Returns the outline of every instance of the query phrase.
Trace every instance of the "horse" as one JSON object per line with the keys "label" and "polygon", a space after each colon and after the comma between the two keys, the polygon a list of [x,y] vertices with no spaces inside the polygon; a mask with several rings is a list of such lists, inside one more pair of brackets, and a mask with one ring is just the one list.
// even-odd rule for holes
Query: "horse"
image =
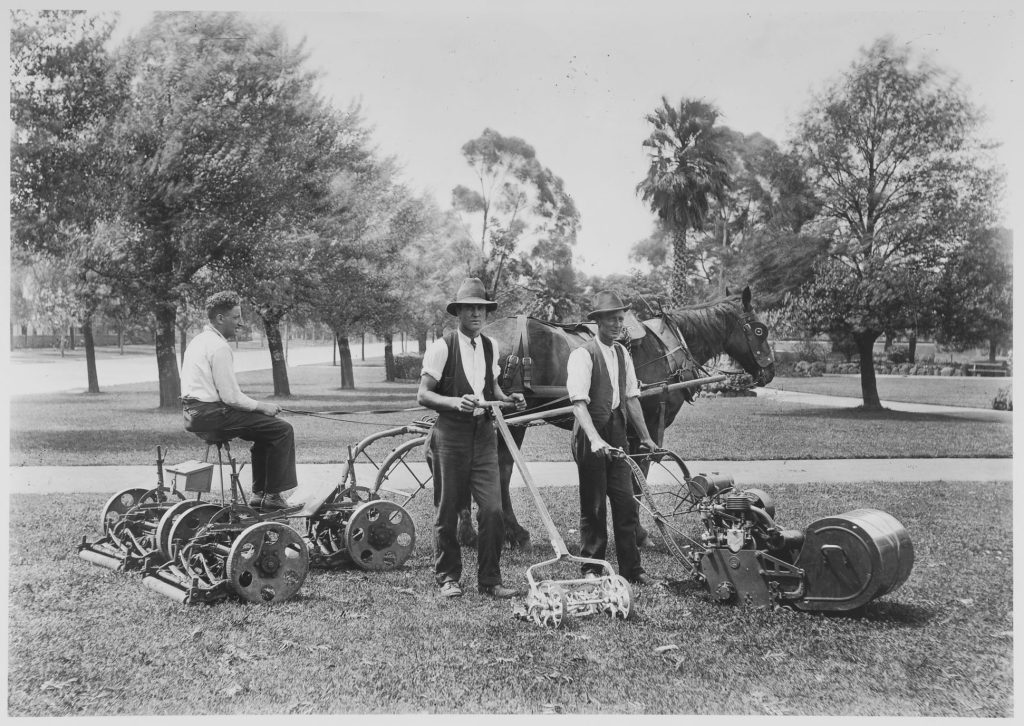
{"label": "horse", "polygon": [[[768,329],[753,313],[749,285],[742,292],[704,303],[663,311],[642,323],[631,314],[626,324],[627,345],[641,386],[692,380],[706,373],[705,364],[725,353],[751,375],[759,388],[766,385],[774,378],[774,357],[768,341]],[[569,405],[565,390],[568,354],[595,336],[597,327],[591,323],[555,324],[521,315],[500,319],[484,326],[481,332],[498,342],[501,375],[499,381],[506,393],[523,392],[529,411],[551,409]],[[692,400],[692,391],[679,389],[641,398],[641,407],[649,430],[658,446],[662,445],[665,429],[672,424],[684,403]],[[508,490],[515,461],[503,441],[499,441],[499,468],[507,542],[514,547],[529,547],[529,533],[517,521]],[[460,513],[459,540],[470,546],[475,539],[468,506]],[[571,431],[575,419],[571,413],[546,420],[551,424]],[[521,449],[527,427],[512,427],[515,443]],[[638,438],[633,432],[629,436],[631,450],[635,452]]]}

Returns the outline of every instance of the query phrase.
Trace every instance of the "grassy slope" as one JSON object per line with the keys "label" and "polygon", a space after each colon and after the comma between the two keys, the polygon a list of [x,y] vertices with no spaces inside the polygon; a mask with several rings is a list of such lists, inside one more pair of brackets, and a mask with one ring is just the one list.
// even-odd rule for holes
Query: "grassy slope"
{"label": "grassy slope", "polygon": [[[410,504],[419,535],[415,555],[396,572],[313,571],[296,598],[275,608],[229,603],[208,607],[183,607],[142,587],[138,575],[105,571],[76,558],[73,545],[84,535],[97,536],[99,512],[106,497],[92,495],[12,496],[10,545],[9,704],[11,716],[151,713],[548,712],[997,716],[1012,715],[1011,522],[1009,484],[948,484],[942,491],[889,484],[784,486],[773,489],[781,525],[802,528],[818,518],[865,506],[887,510],[904,523],[913,539],[917,562],[906,585],[868,606],[862,617],[829,617],[785,611],[757,612],[713,604],[704,592],[683,586],[642,592],[637,619],[626,623],[588,617],[557,633],[511,619],[508,602],[494,602],[470,592],[458,602],[438,598],[431,579],[430,503],[423,497]],[[575,491],[566,488],[545,490],[545,498],[571,549],[577,547]],[[504,553],[505,583],[525,586],[525,567],[549,556],[546,544],[532,554]],[[660,547],[644,552],[645,567],[656,576],[679,577],[682,569]],[[512,492],[527,527],[540,533],[540,523],[523,490]],[[474,585],[475,555],[467,552],[464,585]],[[659,655],[653,649],[666,645],[679,647]]]}
{"label": "grassy slope", "polygon": [[[1002,422],[978,421],[942,415],[884,411],[869,413],[848,409],[827,409],[764,398],[699,399],[694,406],[685,406],[666,434],[665,445],[691,460],[798,459],[803,458],[996,457],[1012,456],[1010,414]],[[160,443],[172,451],[171,459],[202,455],[202,444],[182,429],[180,412],[159,411],[152,383],[111,387],[100,395],[60,394],[18,397],[11,400],[11,461],[13,465],[44,465],[149,464],[154,447]],[[382,367],[356,366],[357,390],[339,391],[337,367],[300,366],[291,371],[292,398],[282,402],[288,408],[311,411],[390,409],[416,406],[414,385],[382,383]],[[301,462],[336,462],[344,460],[347,446],[380,429],[409,422],[428,412],[420,410],[386,415],[352,415],[345,421],[288,415],[296,430],[297,454]],[[958,392],[963,384],[989,384],[992,379],[930,379],[923,381],[883,378],[882,395],[897,400],[924,400],[938,404],[963,398],[948,393],[943,384]],[[567,433],[548,425],[530,429],[523,450],[531,460],[568,460]],[[815,386],[814,392],[843,393],[853,379],[831,376],[821,379],[778,379],[776,384],[796,391]],[[241,387],[256,398],[268,398],[273,391],[268,370],[240,374]]]}

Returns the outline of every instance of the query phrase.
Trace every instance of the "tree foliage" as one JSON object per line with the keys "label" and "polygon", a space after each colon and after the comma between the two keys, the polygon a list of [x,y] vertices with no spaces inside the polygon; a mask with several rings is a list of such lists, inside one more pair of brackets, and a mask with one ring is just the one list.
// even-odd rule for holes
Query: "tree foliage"
{"label": "tree foliage", "polygon": [[646,176],[637,184],[636,191],[672,232],[673,304],[681,304],[686,279],[696,268],[696,255],[687,247],[687,230],[703,230],[714,199],[721,201],[732,183],[724,128],[716,124],[720,113],[715,106],[702,100],[682,99],[677,108],[664,96],[662,104],[645,118],[653,129],[642,145],[647,148],[650,160]]}
{"label": "tree foliage", "polygon": [[487,127],[480,136],[465,143],[461,150],[477,181],[476,190],[460,185],[452,190],[452,204],[454,209],[473,218],[480,216],[480,248],[484,263],[478,274],[489,288],[491,296],[496,299],[499,293],[522,267],[516,264],[521,241],[529,243],[527,254],[538,241],[560,248],[574,247],[579,226],[579,213],[561,178],[540,163],[533,147],[521,138],[504,135]]}
{"label": "tree foliage", "polygon": [[928,63],[913,63],[909,52],[886,37],[865,50],[846,73],[819,96],[801,119],[796,143],[822,207],[814,231],[828,239],[828,262],[819,266],[818,277],[795,296],[793,310],[805,319],[809,332],[850,330],[861,354],[862,389],[865,407],[880,406],[871,359],[874,340],[885,331],[909,324],[933,303],[928,295],[916,296],[913,291],[929,290],[929,279],[957,246],[992,219],[999,179],[987,161],[985,148],[974,138],[979,117],[955,81]]}
{"label": "tree foliage", "polygon": [[952,254],[943,269],[937,297],[938,337],[941,341],[961,349],[984,344],[989,345],[989,359],[994,362],[997,348],[1012,341],[1013,285],[1013,235],[1009,229],[987,229],[978,232]]}

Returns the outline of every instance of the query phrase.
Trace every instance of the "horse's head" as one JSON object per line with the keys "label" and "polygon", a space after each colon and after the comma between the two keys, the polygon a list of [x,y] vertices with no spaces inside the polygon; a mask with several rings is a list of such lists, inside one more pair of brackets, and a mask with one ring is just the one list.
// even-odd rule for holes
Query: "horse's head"
{"label": "horse's head", "polygon": [[754,378],[757,385],[763,387],[773,380],[775,374],[773,353],[768,341],[768,327],[757,318],[751,307],[751,293],[749,286],[743,289],[741,297],[742,312],[736,317],[735,322],[723,346],[726,353],[742,366],[742,368]]}

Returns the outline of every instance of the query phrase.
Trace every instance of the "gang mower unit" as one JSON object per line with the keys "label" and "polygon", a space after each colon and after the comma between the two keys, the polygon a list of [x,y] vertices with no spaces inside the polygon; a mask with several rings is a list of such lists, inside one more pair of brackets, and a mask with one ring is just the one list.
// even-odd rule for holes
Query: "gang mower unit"
{"label": "gang mower unit", "polygon": [[[202,494],[211,492],[214,464],[192,460],[164,469],[162,451],[158,446],[156,489],[130,488],[113,495],[101,512],[103,536],[91,544],[84,538],[78,548],[80,558],[111,570],[142,571],[146,587],[184,603],[212,603],[231,597],[250,602],[282,602],[299,591],[311,565],[329,567],[350,564],[366,570],[386,570],[401,566],[411,553],[415,540],[414,523],[402,507],[394,503],[375,499],[365,487],[356,486],[353,450],[341,484],[314,486],[288,508],[263,514],[246,505],[239,477],[240,472],[227,441],[205,435],[210,446],[217,446],[220,466],[220,502],[201,500]],[[230,493],[225,492],[223,452],[230,467]],[[289,519],[305,519],[305,535],[288,524]],[[183,490],[196,493],[195,499],[186,499],[178,483],[183,478]],[[170,487],[164,486],[164,472],[174,475]]]}

